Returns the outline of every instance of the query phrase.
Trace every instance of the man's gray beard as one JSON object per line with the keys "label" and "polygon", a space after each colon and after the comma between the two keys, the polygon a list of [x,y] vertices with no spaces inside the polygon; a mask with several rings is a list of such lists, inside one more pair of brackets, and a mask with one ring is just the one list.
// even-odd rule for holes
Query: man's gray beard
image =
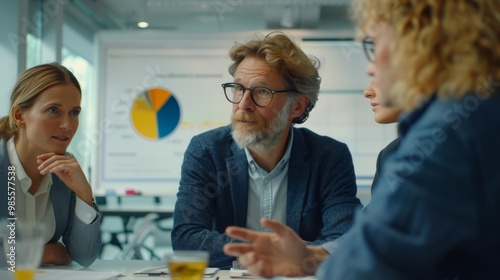
{"label": "man's gray beard", "polygon": [[232,136],[233,138],[240,149],[249,148],[261,151],[270,151],[274,149],[279,145],[281,138],[283,132],[287,125],[289,115],[293,101],[293,98],[288,98],[288,99],[283,108],[270,123],[270,127],[264,131],[259,132],[251,134],[246,134],[239,131],[235,131],[233,127]]}

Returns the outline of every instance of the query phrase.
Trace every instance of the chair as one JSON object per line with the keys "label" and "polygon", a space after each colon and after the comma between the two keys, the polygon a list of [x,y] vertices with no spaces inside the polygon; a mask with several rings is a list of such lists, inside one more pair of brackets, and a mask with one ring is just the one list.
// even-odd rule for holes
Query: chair
{"label": "chair", "polygon": [[[126,195],[121,197],[120,195],[118,203],[121,207],[126,208],[137,208],[137,207],[141,208],[145,205],[157,205],[158,202],[155,196],[131,195]],[[132,232],[139,217],[127,217],[129,218],[122,217],[124,224],[124,232],[128,233]],[[125,242],[128,242],[128,236],[125,236]]]}
{"label": "chair", "polygon": [[128,243],[124,245],[124,247],[120,253],[115,257],[116,260],[137,259],[144,259],[140,249],[144,249],[151,254],[151,259],[160,259],[154,252],[151,248],[144,246],[144,242],[147,237],[156,229],[156,220],[158,219],[159,215],[155,213],[149,213],[138,221],[135,225],[132,233],[128,240]]}
{"label": "chair", "polygon": [[[114,247],[118,250],[122,250],[123,248],[121,238],[127,241],[126,228],[123,227],[123,219],[119,217],[115,216],[110,216],[104,215],[101,222],[101,230],[103,241],[99,256],[101,258],[103,258],[105,254],[103,254],[105,249],[108,245],[112,245]],[[96,196],[95,199],[96,204],[100,207],[107,207],[111,204],[115,205],[120,203],[119,197],[115,196]]]}

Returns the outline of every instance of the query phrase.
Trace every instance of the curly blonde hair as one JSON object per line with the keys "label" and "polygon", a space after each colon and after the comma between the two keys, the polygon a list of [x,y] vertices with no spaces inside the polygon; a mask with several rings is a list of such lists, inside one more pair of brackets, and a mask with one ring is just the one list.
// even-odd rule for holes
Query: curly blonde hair
{"label": "curly blonde hair", "polygon": [[287,87],[293,88],[298,94],[303,94],[309,98],[309,102],[307,107],[303,114],[299,117],[294,119],[292,123],[303,123],[308,117],[310,112],[317,103],[321,80],[318,72],[319,64],[319,60],[312,56],[308,56],[298,47],[294,43],[288,36],[281,32],[276,31],[264,36],[260,34],[255,34],[252,39],[244,44],[236,43],[230,50],[229,55],[233,62],[229,68],[229,73],[234,77],[236,71],[240,63],[247,57],[258,57],[263,59],[279,72]]}
{"label": "curly blonde hair", "polygon": [[428,98],[435,94],[442,99],[450,97],[459,98],[468,92],[489,96],[495,83],[500,81],[500,1],[480,0],[356,0],[353,6],[353,17],[357,22],[358,38],[364,37],[365,32],[377,32],[379,27],[386,23],[392,26],[394,31],[394,39],[390,47],[391,59],[391,67],[397,78],[391,90],[388,94],[393,102],[405,109],[412,109],[424,98]]}

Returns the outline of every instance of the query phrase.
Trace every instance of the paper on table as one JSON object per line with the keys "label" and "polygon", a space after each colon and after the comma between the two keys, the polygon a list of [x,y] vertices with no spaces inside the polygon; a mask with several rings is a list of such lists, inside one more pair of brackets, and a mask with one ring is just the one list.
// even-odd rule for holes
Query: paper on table
{"label": "paper on table", "polygon": [[[168,267],[164,266],[160,266],[162,267],[155,267],[143,269],[138,271],[134,272],[133,276],[165,276],[169,275],[169,272]],[[206,267],[204,273],[204,277],[210,277],[215,275],[220,269],[215,267]]]}
{"label": "paper on table", "polygon": [[249,274],[247,270],[245,269],[238,269],[230,268],[230,272],[229,277],[232,278],[239,278],[254,279],[252,278],[258,279],[259,277],[255,275]]}
{"label": "paper on table", "polygon": [[[231,268],[230,271],[229,277],[231,278],[252,279],[262,279],[261,277],[251,274],[245,269],[235,269]],[[304,280],[317,279],[313,276],[307,276],[305,277],[275,277],[272,279],[277,280]]]}
{"label": "paper on table", "polygon": [[37,270],[35,276],[35,280],[52,280],[56,279],[75,280],[104,280],[113,279],[123,274],[121,272],[113,271],[89,271],[69,270],[65,270],[51,269],[49,270]]}

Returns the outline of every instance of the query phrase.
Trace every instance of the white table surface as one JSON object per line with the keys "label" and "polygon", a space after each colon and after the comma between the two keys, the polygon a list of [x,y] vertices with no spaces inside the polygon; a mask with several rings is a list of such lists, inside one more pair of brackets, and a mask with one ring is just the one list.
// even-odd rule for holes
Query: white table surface
{"label": "white table surface", "polygon": [[[111,271],[116,272],[120,272],[122,276],[115,278],[118,280],[124,280],[157,279],[155,280],[169,279],[169,277],[160,276],[162,277],[133,276],[133,272],[151,267],[157,267],[165,265],[164,261],[136,260],[96,260],[90,267],[86,268],[74,263],[70,265],[58,266],[44,266],[39,268],[40,271],[53,270],[92,271],[108,272]],[[221,271],[215,276],[211,278],[204,278],[207,279],[214,279],[218,276],[218,280],[230,279],[228,270]],[[14,280],[13,274],[8,271],[0,271],[0,280]],[[39,273],[43,275],[43,272]],[[85,280],[91,280],[90,278]],[[60,279],[52,279],[56,280]]]}
{"label": "white table surface", "polygon": [[[62,270],[89,271],[115,271],[119,272],[123,275],[115,279],[119,280],[131,280],[150,279],[155,280],[170,279],[167,277],[155,277],[133,276],[133,272],[150,267],[158,267],[164,265],[164,261],[152,260],[96,260],[90,267],[86,268],[74,263],[70,265],[62,266],[45,266],[40,268],[40,270],[49,270],[53,269]],[[237,278],[229,278],[229,270],[221,270],[214,277],[205,279],[234,280]],[[5,271],[0,271],[0,280],[13,280],[12,273]],[[292,279],[297,280],[301,279],[314,280],[315,278],[308,277],[304,278],[286,278],[276,277],[275,280],[286,279]],[[90,278],[85,280],[91,280]],[[56,280],[60,279],[52,279]]]}

